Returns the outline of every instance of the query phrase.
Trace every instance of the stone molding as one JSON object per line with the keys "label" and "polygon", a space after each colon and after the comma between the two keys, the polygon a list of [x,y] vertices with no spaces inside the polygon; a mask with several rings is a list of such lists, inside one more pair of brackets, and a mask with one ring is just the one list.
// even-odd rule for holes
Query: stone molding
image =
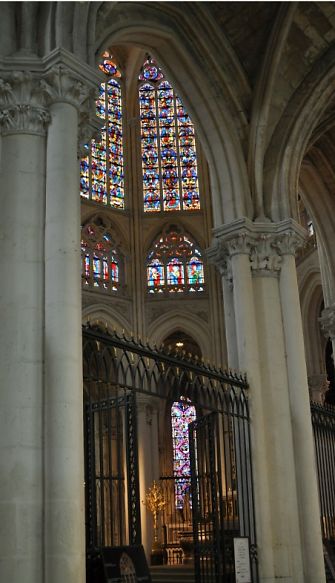
{"label": "stone molding", "polygon": [[237,255],[245,255],[249,257],[251,271],[253,276],[274,277],[279,275],[284,255],[295,255],[298,249],[305,243],[306,231],[291,218],[278,223],[259,223],[253,222],[246,218],[242,218],[213,230],[214,237],[212,245],[207,251],[207,258],[216,265],[222,275],[228,282],[232,283],[232,258]]}
{"label": "stone molding", "polygon": [[323,309],[321,316],[319,320],[322,330],[326,338],[330,337],[332,341],[335,341],[335,304]]}

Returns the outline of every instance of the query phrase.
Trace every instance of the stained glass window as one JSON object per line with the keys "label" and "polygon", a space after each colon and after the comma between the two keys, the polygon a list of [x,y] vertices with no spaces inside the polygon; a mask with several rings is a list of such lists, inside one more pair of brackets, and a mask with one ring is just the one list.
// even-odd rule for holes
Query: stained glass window
{"label": "stained glass window", "polygon": [[191,237],[176,226],[171,226],[163,231],[163,232],[154,243],[148,255],[147,262],[147,280],[148,292],[152,294],[172,294],[184,292],[200,292],[204,291],[204,268],[201,252]]}
{"label": "stained glass window", "polygon": [[184,108],[181,100],[176,94],[161,70],[152,58],[148,57],[143,66],[139,78],[139,96],[141,135],[141,145],[144,201],[144,212],[151,212],[189,210],[198,210],[200,206],[195,135],[194,127],[190,118]]}
{"label": "stained glass window", "polygon": [[81,169],[80,192],[82,197],[115,208],[124,209],[124,173],[122,95],[120,82],[121,74],[116,64],[109,53],[105,52],[102,56],[102,61],[98,68],[106,74],[106,81],[99,86],[99,96],[96,104],[98,117],[102,119],[104,124],[99,134],[99,138],[91,140],[85,147],[87,154],[81,159]]}
{"label": "stained glass window", "polygon": [[185,495],[190,491],[190,461],[189,446],[188,425],[196,419],[196,412],[195,408],[188,399],[181,397],[181,400],[173,403],[171,410],[172,438],[173,448],[173,471],[175,479],[175,500],[177,508],[183,508]]}
{"label": "stained glass window", "polygon": [[101,220],[98,218],[82,227],[82,239],[81,243],[82,259],[82,279],[84,288],[96,288],[105,291],[115,292],[119,289],[120,283],[120,258],[111,234]]}

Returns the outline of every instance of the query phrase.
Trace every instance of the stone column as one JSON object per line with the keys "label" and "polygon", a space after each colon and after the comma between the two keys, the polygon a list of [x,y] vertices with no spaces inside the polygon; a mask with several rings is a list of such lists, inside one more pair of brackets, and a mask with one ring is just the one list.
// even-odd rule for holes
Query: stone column
{"label": "stone column", "polygon": [[159,477],[158,431],[157,418],[157,398],[138,394],[137,399],[138,418],[137,416],[138,446],[139,478],[139,483],[141,506],[141,517],[142,543],[144,547],[148,563],[150,565],[150,557],[152,548],[153,536],[153,517],[151,512],[147,510],[143,502],[145,499],[145,494],[152,485],[154,480],[158,483]]}
{"label": "stone column", "polygon": [[42,446],[43,360],[43,245],[45,166],[45,135],[49,117],[45,104],[45,95],[39,79],[28,72],[17,71],[16,73],[4,73],[0,81],[0,130],[2,135],[1,172],[1,212],[0,216],[1,262],[1,284],[0,385],[1,389],[0,434],[0,581],[41,583],[43,579],[42,537],[43,527],[43,457]]}
{"label": "stone column", "polygon": [[[253,287],[249,257],[250,249],[245,235],[239,228],[244,224],[239,221],[231,225],[231,229],[224,227],[216,230],[213,247],[208,251],[208,258],[218,266],[221,273],[228,272],[233,295],[233,311],[230,305],[230,297],[227,308],[234,312],[235,318],[235,324],[226,329],[227,339],[227,345],[237,345],[237,365],[241,372],[247,372],[249,382],[252,388],[252,398],[250,402],[252,449],[252,456],[254,479],[255,508],[257,520],[257,541],[259,552],[260,571],[265,580],[272,583],[274,579],[274,563],[272,543],[271,515],[268,510],[270,506],[269,472],[267,467],[266,432],[263,407],[263,399],[260,370],[260,364],[261,356],[259,350]],[[233,332],[235,327],[236,337],[231,340],[227,336]],[[228,295],[224,292],[224,302]]]}
{"label": "stone column", "polygon": [[316,581],[324,581],[324,560],[321,536],[320,513],[313,433],[311,421],[310,405],[302,325],[300,304],[295,259],[296,248],[301,245],[303,239],[297,225],[292,224],[287,226],[280,239],[279,248],[282,258],[280,277],[280,290],[286,353],[286,358],[295,459],[295,467],[300,516],[300,525],[303,547],[304,583],[312,583]]}
{"label": "stone column", "polygon": [[79,165],[77,157],[79,109],[88,97],[89,91],[75,71],[69,66],[54,63],[45,77],[50,99],[51,122],[48,135],[47,150],[45,249],[45,481],[45,580],[49,583],[82,583],[85,579],[84,477],[83,442],[83,417],[81,299],[80,239]]}
{"label": "stone column", "polygon": [[[291,583],[324,581],[324,572],[318,509],[318,500],[305,362],[304,358],[300,308],[297,299],[297,283],[288,277],[288,271],[292,274],[292,265],[288,268],[283,238],[297,231],[290,220],[275,225],[270,223],[253,223],[246,219],[242,219],[216,230],[216,248],[231,261],[233,278],[237,341],[240,367],[246,370],[250,385],[255,486],[257,538],[259,550],[261,581],[272,583],[278,579]],[[306,431],[307,444],[302,441]],[[301,399],[302,403],[300,410],[298,404]],[[264,495],[259,494],[260,486]],[[311,507],[311,515],[306,516]]]}

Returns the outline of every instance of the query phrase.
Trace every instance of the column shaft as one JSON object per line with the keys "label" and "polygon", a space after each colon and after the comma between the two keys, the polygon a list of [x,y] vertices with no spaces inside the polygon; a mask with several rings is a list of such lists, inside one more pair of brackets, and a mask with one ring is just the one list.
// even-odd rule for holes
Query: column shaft
{"label": "column shaft", "polygon": [[38,583],[42,581],[42,503],[43,499],[42,408],[43,356],[43,243],[45,164],[45,138],[38,135],[16,133],[2,137],[1,180],[2,204],[1,209],[1,305],[0,376],[1,398],[0,425],[0,581]]}
{"label": "column shaft", "polygon": [[257,542],[259,549],[260,571],[262,580],[272,583],[274,579],[271,521],[267,463],[266,438],[264,421],[262,389],[260,371],[260,357],[258,344],[256,319],[252,281],[249,257],[245,254],[237,254],[232,257],[233,286],[236,324],[236,332],[238,352],[238,365],[241,371],[248,371],[248,380],[251,386],[250,412],[251,416],[252,453],[254,476],[255,504],[256,516]]}
{"label": "column shaft", "polygon": [[237,369],[238,367],[238,353],[236,341],[236,326],[235,322],[234,299],[233,291],[231,283],[224,275],[222,278],[223,293],[224,305],[224,314],[226,335],[227,351],[228,363],[230,368]]}
{"label": "column shaft", "polygon": [[285,337],[287,370],[295,459],[295,466],[300,512],[301,535],[303,540],[304,562],[304,583],[325,582],[324,565],[320,521],[320,514],[316,473],[314,445],[313,438],[305,357],[301,315],[294,255],[284,255],[280,279],[280,289],[284,331]]}
{"label": "column shaft", "polygon": [[267,465],[266,470],[269,479],[270,497],[270,509],[272,524],[272,539],[274,558],[275,576],[286,582],[297,583],[303,583],[303,564],[302,559],[296,482],[295,477],[293,445],[285,355],[285,351],[278,281],[277,277],[265,274],[253,278],[259,348],[262,358],[260,362],[267,456]]}
{"label": "column shaft", "polygon": [[77,111],[74,106],[63,102],[55,102],[50,109],[52,120],[49,131],[47,149],[46,216],[45,249],[45,347],[46,369],[45,418],[46,445],[45,450],[45,485],[46,507],[45,536],[46,542],[45,577],[46,583],[82,583],[85,579],[84,544],[84,512],[83,489],[84,478],[83,443],[83,405],[82,372],[80,247],[80,227],[79,168],[77,158]]}

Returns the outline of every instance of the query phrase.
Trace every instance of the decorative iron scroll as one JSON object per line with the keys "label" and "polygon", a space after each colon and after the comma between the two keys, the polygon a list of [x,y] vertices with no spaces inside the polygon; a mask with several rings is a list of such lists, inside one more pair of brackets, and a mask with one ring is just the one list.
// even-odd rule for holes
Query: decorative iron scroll
{"label": "decorative iron scroll", "polygon": [[[249,418],[247,396],[248,383],[245,376],[210,365],[193,356],[181,351],[174,351],[169,348],[163,347],[158,348],[115,331],[111,333],[101,331],[98,326],[83,326],[83,338],[84,380],[95,381],[117,386],[124,389],[134,390],[177,401],[182,393],[184,397],[189,399],[196,405],[204,405],[207,410],[224,411],[228,410],[244,418]],[[170,390],[167,396],[167,386]]]}

